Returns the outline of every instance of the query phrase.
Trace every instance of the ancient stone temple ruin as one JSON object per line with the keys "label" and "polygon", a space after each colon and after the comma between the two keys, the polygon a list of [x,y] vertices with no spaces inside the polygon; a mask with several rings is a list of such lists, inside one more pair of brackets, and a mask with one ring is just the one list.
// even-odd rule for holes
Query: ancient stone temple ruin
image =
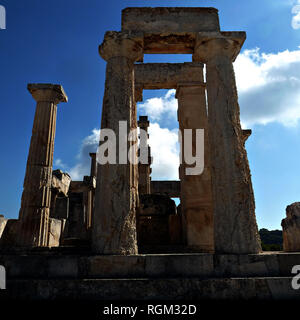
{"label": "ancient stone temple ruin", "polygon": [[[214,8],[129,8],[122,10],[122,31],[107,31],[99,48],[100,55],[106,62],[106,77],[102,111],[101,129],[112,129],[116,134],[117,146],[116,163],[98,163],[96,151],[91,154],[91,173],[80,181],[72,181],[67,173],[52,169],[57,105],[68,100],[61,85],[45,84],[29,84],[28,89],[37,103],[32,135],[28,157],[19,219],[11,220],[0,217],[0,263],[6,267],[10,286],[5,295],[14,298],[30,293],[32,297],[55,298],[72,297],[75,293],[86,299],[116,299],[125,295],[130,299],[163,297],[170,300],[179,297],[199,299],[206,298],[263,298],[300,297],[290,286],[290,274],[293,265],[300,264],[300,254],[262,254],[256,221],[254,197],[245,143],[252,131],[241,129],[238,99],[233,63],[238,55],[246,38],[245,32],[220,30],[218,10]],[[148,128],[150,124],[146,115],[137,118],[138,102],[143,101],[143,89],[175,89],[178,103],[178,122],[180,131],[189,130],[195,138],[199,129],[203,130],[204,168],[199,174],[187,174],[197,168],[182,156],[189,142],[184,134],[180,139],[182,161],[179,168],[179,181],[155,181],[151,179],[151,147],[148,141]],[[175,54],[192,54],[193,62],[177,63],[143,63],[143,54]],[[127,139],[119,134],[120,123],[124,123],[127,134],[138,127],[142,133]],[[142,145],[148,151],[147,162],[138,162]],[[26,279],[25,294],[17,291],[19,278]],[[121,148],[135,160],[131,163],[122,159]],[[62,288],[62,278],[72,282],[72,289]],[[192,139],[192,151],[197,150],[196,139]],[[140,150],[130,148],[139,140]],[[181,199],[178,208],[172,198]],[[48,279],[47,284],[41,285],[41,279]],[[292,226],[299,231],[299,224]],[[287,220],[285,226],[292,224]],[[101,138],[100,146],[105,142]]]}

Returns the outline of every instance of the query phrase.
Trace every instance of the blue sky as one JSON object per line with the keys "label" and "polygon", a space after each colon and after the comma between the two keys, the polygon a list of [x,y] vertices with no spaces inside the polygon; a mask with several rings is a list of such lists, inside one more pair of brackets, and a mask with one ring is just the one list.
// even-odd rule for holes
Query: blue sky
{"label": "blue sky", "polygon": [[[129,6],[212,6],[219,9],[221,27],[223,31],[242,30],[247,31],[247,39],[240,56],[235,64],[240,99],[241,115],[243,126],[253,129],[253,133],[246,144],[250,163],[256,200],[256,212],[259,228],[279,229],[281,220],[285,215],[285,207],[292,202],[300,201],[300,50],[300,1],[286,0],[260,0],[242,1],[238,0],[194,1],[129,1],[113,0],[109,1],[89,0],[0,0],[0,4],[6,8],[7,20],[7,30],[0,30],[0,144],[1,148],[0,165],[0,213],[10,218],[16,218],[18,214],[35,107],[35,103],[26,88],[27,83],[36,82],[57,83],[62,84],[69,98],[69,103],[59,104],[54,158],[55,167],[70,172],[75,180],[88,172],[88,152],[95,149],[100,122],[105,76],[105,61],[98,56],[98,46],[102,41],[106,30],[120,30],[121,10]],[[144,92],[144,103],[139,105],[139,114],[148,113],[153,124],[151,130],[154,155],[159,156],[161,150],[166,150],[163,158],[153,166],[153,178],[172,179],[177,176],[176,151],[176,104],[173,91]],[[145,62],[178,62],[191,61],[191,56],[145,55]]]}

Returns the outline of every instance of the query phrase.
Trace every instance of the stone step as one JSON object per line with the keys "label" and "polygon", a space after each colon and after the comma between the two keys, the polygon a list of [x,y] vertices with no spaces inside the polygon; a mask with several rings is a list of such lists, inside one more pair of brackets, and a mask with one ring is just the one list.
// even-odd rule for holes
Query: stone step
{"label": "stone step", "polygon": [[300,299],[300,290],[294,290],[291,285],[292,277],[256,277],[254,278],[237,278],[215,279],[180,278],[158,279],[80,279],[74,280],[61,279],[43,280],[39,279],[31,280],[11,280],[7,281],[6,290],[0,290],[0,301],[17,299],[18,300],[69,300],[92,301],[132,300],[137,301],[158,300],[190,300],[197,301],[210,299],[217,300],[232,299],[247,300],[251,299],[264,300]]}
{"label": "stone step", "polygon": [[241,278],[254,277],[288,277],[292,276],[292,268],[296,265],[300,265],[300,253],[277,253],[243,255],[189,254],[156,254],[129,256],[100,255],[92,256],[88,255],[42,254],[22,254],[0,255],[0,264],[6,268],[7,279],[58,279],[56,278],[69,279],[134,278],[185,278],[189,277],[194,278],[220,278],[237,277]]}

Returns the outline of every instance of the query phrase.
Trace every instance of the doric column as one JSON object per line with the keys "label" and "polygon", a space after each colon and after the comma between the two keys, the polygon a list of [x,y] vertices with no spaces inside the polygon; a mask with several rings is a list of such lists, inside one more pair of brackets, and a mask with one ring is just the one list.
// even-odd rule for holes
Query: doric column
{"label": "doric column", "polygon": [[[120,164],[120,160],[119,143],[121,149],[125,147],[125,154],[136,141],[128,141],[127,137],[119,135],[119,121],[127,121],[127,134],[132,129],[137,129],[136,109],[134,93],[134,62],[143,57],[143,49],[142,38],[135,34],[123,32],[107,32],[103,42],[99,49],[101,57],[107,61],[105,89],[103,103],[101,128],[111,129],[115,132],[117,145],[116,150],[116,164],[107,163],[102,165],[98,165],[93,232],[93,248],[96,253],[107,254],[137,254],[136,227],[136,208],[138,204],[138,168],[137,164],[129,163],[128,158],[126,164]],[[138,157],[137,153],[133,156]]]}
{"label": "doric column", "polygon": [[[183,220],[183,231],[186,245],[195,251],[206,252],[214,252],[213,219],[212,194],[211,186],[210,163],[210,155],[208,138],[209,136],[207,121],[207,112],[205,94],[205,86],[203,82],[201,83],[182,83],[178,85],[176,96],[178,100],[178,119],[182,137],[181,139],[182,163],[180,167],[181,191],[181,209]],[[195,175],[186,175],[186,168],[196,166],[186,164],[184,155],[185,138],[184,129],[191,129],[193,134],[192,149],[194,154],[196,150],[196,129],[204,129],[204,170],[201,174]]]}
{"label": "doric column", "polygon": [[245,33],[241,32],[217,34],[211,36],[204,33],[198,35],[193,57],[194,61],[201,61],[206,63],[207,95],[208,103],[209,136],[211,155],[211,167],[214,208],[214,229],[215,249],[216,253],[227,253],[240,254],[257,253],[261,250],[256,222],[254,197],[249,166],[243,140],[243,134],[240,123],[240,115],[234,70],[232,62],[236,57],[245,38]]}
{"label": "doric column", "polygon": [[67,102],[67,97],[61,85],[43,84],[29,84],[28,89],[37,103],[27,164],[19,218],[20,220],[20,229],[19,233],[21,246],[48,246],[49,219],[51,198],[51,188],[53,157],[56,122],[57,104],[60,102]]}
{"label": "doric column", "polygon": [[151,177],[150,179],[151,171],[151,149],[149,145],[148,144],[148,137],[149,139],[148,132],[149,122],[147,116],[140,116],[139,118],[138,125],[141,130],[143,130],[140,135],[140,155],[141,157],[141,152],[146,152],[147,154],[147,159],[145,159],[147,163],[143,163],[139,162],[138,166],[139,176],[139,183],[138,187],[139,189],[139,194],[150,194],[151,192]]}

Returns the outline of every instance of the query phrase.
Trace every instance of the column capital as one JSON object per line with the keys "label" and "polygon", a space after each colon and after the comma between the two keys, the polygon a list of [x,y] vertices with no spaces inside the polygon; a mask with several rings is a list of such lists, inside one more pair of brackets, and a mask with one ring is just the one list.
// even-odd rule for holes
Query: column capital
{"label": "column capital", "polygon": [[196,42],[193,55],[193,61],[200,61],[206,63],[212,59],[218,56],[226,56],[233,62],[234,62],[241,49],[242,46],[246,38],[246,32],[198,32],[196,38]]}
{"label": "column capital", "polygon": [[102,58],[107,61],[115,57],[125,57],[133,61],[133,62],[137,61],[142,62],[143,60],[143,34],[134,32],[123,32],[109,31],[105,33],[103,43],[99,47],[99,53]]}
{"label": "column capital", "polygon": [[36,101],[37,102],[48,102],[52,103],[57,104],[61,102],[67,102],[68,98],[62,86],[61,85],[53,84],[28,84],[27,87],[28,90]]}
{"label": "column capital", "polygon": [[148,120],[148,116],[140,116],[138,122],[138,126],[143,129],[147,129],[149,127],[150,123]]}

